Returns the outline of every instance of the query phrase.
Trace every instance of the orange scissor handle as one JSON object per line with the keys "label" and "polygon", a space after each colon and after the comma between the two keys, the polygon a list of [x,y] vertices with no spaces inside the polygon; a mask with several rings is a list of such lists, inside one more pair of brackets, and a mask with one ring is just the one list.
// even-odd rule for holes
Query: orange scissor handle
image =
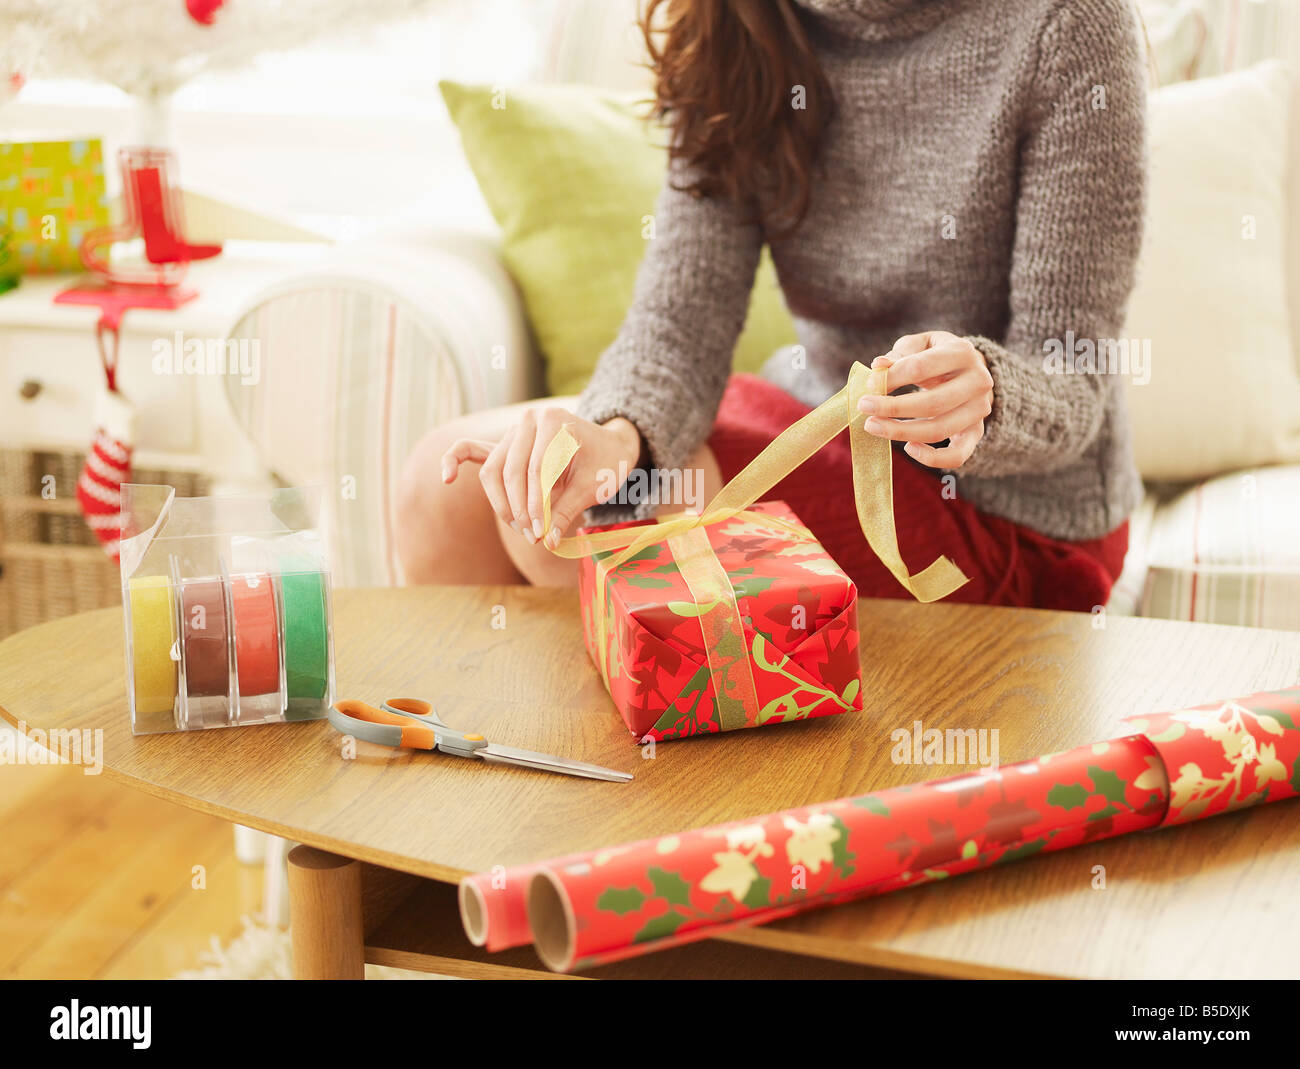
{"label": "orange scissor handle", "polygon": [[433,711],[433,705],[429,702],[421,699],[409,698],[392,698],[387,700],[386,704],[401,711],[419,716],[429,716]]}
{"label": "orange scissor handle", "polygon": [[[345,717],[369,723],[388,725],[400,728],[400,746],[426,750],[435,750],[436,737],[434,728],[419,723],[406,716],[389,712],[359,700],[345,699],[335,703],[334,708]],[[422,710],[410,709],[416,715],[422,715]],[[400,701],[419,702],[414,699]],[[427,702],[418,703],[427,706]]]}

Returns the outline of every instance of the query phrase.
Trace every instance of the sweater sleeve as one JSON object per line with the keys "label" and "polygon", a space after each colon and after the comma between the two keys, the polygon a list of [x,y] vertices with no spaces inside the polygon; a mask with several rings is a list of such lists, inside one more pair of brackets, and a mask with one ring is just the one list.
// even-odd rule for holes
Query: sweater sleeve
{"label": "sweater sleeve", "polygon": [[961,472],[981,476],[1050,472],[1077,460],[1099,434],[1109,389],[1104,367],[1076,360],[1067,374],[1050,358],[1062,346],[1067,361],[1103,340],[1119,339],[1141,242],[1145,191],[1145,75],[1132,8],[1128,0],[1074,0],[1057,4],[1041,35],[1034,99],[1021,140],[1019,187],[1010,277],[1008,325],[1004,339],[968,338],[984,355],[994,382],[994,399],[984,436]]}
{"label": "sweater sleeve", "polygon": [[[760,224],[743,222],[738,209],[724,199],[697,197],[678,188],[690,181],[686,164],[673,160],[655,207],[652,233],[638,273],[633,299],[618,335],[602,356],[577,405],[577,415],[597,424],[619,416],[628,419],[641,433],[651,468],[682,469],[710,432],[731,370],[733,350],[745,320],[763,240]],[[631,510],[607,505],[590,511],[591,523],[652,515],[654,503],[646,501]]]}

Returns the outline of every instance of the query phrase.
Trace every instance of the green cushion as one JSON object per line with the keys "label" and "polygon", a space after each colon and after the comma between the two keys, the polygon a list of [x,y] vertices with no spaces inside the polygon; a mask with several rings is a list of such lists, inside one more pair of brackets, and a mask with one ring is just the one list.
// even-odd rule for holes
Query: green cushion
{"label": "green cushion", "polygon": [[[631,301],[638,265],[647,245],[641,231],[663,183],[666,160],[660,129],[638,117],[637,97],[572,86],[510,88],[494,101],[494,89],[443,81],[440,88],[484,197],[503,232],[503,258],[522,292],[530,322],[546,364],[547,385],[553,394],[576,393],[584,386],[600,354],[614,338]],[[765,249],[745,327],[735,352],[735,369],[755,371],[775,349],[796,339]]]}

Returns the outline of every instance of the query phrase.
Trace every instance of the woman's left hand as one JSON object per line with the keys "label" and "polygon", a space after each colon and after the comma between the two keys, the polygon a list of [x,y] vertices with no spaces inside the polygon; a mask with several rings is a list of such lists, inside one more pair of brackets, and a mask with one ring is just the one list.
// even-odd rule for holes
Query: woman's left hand
{"label": "woman's left hand", "polygon": [[[993,380],[982,354],[971,342],[943,330],[900,337],[888,354],[874,359],[872,368],[889,368],[888,383],[890,391],[906,385],[916,385],[918,390],[897,396],[874,396],[861,399],[858,409],[870,416],[864,427],[868,432],[892,440],[905,441],[904,451],[920,464],[941,469],[958,469],[968,460],[984,433],[984,421],[993,408]],[[928,444],[946,439],[949,443],[941,448]]]}

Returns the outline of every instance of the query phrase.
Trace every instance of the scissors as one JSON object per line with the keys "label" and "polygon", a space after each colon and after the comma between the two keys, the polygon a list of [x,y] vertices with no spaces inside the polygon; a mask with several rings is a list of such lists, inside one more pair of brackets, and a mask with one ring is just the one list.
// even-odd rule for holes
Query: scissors
{"label": "scissors", "polygon": [[625,782],[633,779],[632,774],[553,755],[505,746],[491,742],[481,735],[457,731],[441,720],[428,701],[412,698],[390,698],[379,709],[359,700],[338,701],[326,712],[330,723],[339,731],[363,740],[387,746],[439,751],[452,755],[606,781]]}

